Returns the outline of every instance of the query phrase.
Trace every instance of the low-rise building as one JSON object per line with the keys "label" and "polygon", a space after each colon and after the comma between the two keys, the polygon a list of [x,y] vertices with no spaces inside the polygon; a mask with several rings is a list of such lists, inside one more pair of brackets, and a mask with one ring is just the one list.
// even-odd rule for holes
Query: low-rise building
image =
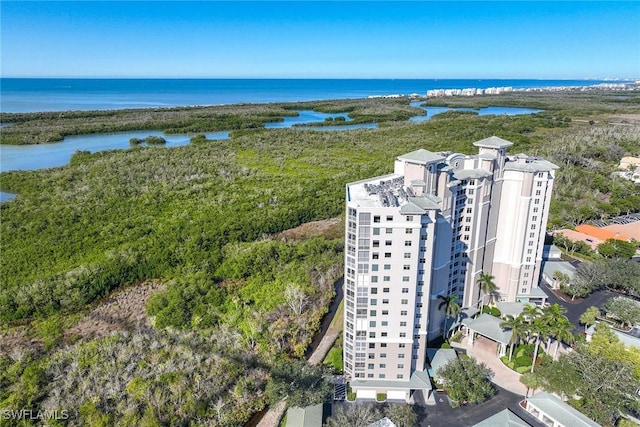
{"label": "low-rise building", "polygon": [[600,425],[587,417],[557,397],[545,391],[536,394],[526,400],[525,409],[544,424],[551,427],[600,427]]}
{"label": "low-rise building", "polygon": [[476,424],[472,427],[531,427],[529,423],[525,422],[524,420],[508,409],[505,409]]}

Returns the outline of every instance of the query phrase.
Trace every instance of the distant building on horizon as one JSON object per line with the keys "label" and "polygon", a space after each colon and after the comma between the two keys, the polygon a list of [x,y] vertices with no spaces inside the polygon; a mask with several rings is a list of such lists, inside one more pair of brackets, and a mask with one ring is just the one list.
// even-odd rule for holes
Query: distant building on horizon
{"label": "distant building on horizon", "polygon": [[387,399],[408,399],[412,389],[431,389],[426,368],[427,342],[445,333],[445,312],[440,307],[444,297],[455,296],[462,307],[478,307],[482,296],[477,280],[481,273],[493,274],[500,300],[539,303],[547,298],[538,287],[546,226],[556,166],[546,160],[521,154],[509,157],[505,151],[512,143],[495,136],[473,143],[480,151],[476,156],[448,152],[435,153],[422,149],[396,157],[394,173],[347,184],[346,189],[344,357],[345,374],[351,378],[351,386],[361,398],[375,398],[377,393],[387,392]]}

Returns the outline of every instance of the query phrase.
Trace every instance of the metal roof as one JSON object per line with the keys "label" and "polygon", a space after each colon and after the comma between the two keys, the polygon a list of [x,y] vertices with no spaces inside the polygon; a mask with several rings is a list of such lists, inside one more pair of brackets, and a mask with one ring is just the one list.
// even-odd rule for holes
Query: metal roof
{"label": "metal roof", "polygon": [[500,343],[507,344],[510,342],[512,334],[512,330],[503,329],[500,325],[503,320],[485,313],[474,319],[465,319],[462,323],[466,325],[470,329],[483,336]]}
{"label": "metal roof", "polygon": [[600,425],[587,417],[552,394],[542,391],[532,396],[527,399],[527,405],[532,405],[539,410],[554,420],[562,426],[571,427],[600,427]]}
{"label": "metal roof", "polygon": [[513,143],[503,139],[495,136],[490,137],[473,143],[473,145],[478,147],[501,148],[505,148],[513,145]]}
{"label": "metal roof", "polygon": [[530,425],[508,409],[505,409],[474,425],[473,427],[531,427]]}
{"label": "metal roof", "polygon": [[405,160],[414,163],[419,163],[424,164],[443,161],[445,157],[437,153],[434,153],[424,149],[420,149],[397,157],[400,160]]}
{"label": "metal roof", "polygon": [[302,408],[300,407],[290,407],[287,412],[286,427],[321,427],[323,420],[323,403]]}

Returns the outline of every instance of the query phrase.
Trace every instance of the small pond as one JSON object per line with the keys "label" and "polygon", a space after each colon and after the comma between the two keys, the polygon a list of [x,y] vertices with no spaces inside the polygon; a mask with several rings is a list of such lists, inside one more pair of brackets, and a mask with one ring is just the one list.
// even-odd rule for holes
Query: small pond
{"label": "small pond", "polygon": [[523,115],[534,114],[542,111],[537,109],[514,107],[507,107],[491,106],[478,109],[466,108],[458,108],[434,106],[429,106],[425,107],[420,105],[425,101],[418,101],[410,103],[411,106],[424,109],[427,114],[423,116],[415,116],[409,119],[413,122],[419,122],[429,120],[435,115],[443,113],[447,111],[466,111],[477,112],[479,116],[490,115]]}

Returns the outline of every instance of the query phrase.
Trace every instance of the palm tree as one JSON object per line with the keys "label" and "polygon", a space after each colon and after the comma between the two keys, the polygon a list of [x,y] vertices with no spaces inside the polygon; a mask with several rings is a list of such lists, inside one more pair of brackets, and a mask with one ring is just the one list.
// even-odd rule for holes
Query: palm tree
{"label": "palm tree", "polygon": [[446,339],[448,334],[448,329],[446,326],[446,318],[456,318],[460,313],[461,309],[458,303],[458,295],[450,295],[446,297],[439,294],[438,298],[442,300],[437,308],[440,310],[445,308],[445,332],[444,334]]}
{"label": "palm tree", "polygon": [[585,325],[585,333],[587,332],[587,328],[592,325],[596,323],[596,319],[601,315],[600,309],[594,306],[591,306],[580,316],[579,321]]}
{"label": "palm tree", "polygon": [[527,323],[530,325],[540,316],[542,312],[538,306],[530,304],[525,304],[524,309],[523,307],[522,315],[527,319]]}
{"label": "palm tree", "polygon": [[500,323],[500,327],[512,330],[512,335],[509,342],[510,350],[509,361],[512,361],[513,349],[515,344],[520,338],[524,338],[526,334],[525,324],[524,319],[520,316],[515,317],[511,315],[507,315],[507,319]]}
{"label": "palm tree", "polygon": [[569,321],[564,314],[568,311],[563,307],[556,303],[543,308],[540,319],[543,323],[549,326],[550,330],[547,340],[546,351],[549,352],[550,347],[552,338],[557,336],[557,325],[564,320]]}
{"label": "palm tree", "polygon": [[529,372],[533,373],[538,354],[540,343],[544,338],[549,336],[551,332],[551,328],[545,323],[539,320],[538,322],[530,324],[529,328],[532,335],[535,336],[535,342],[534,353],[532,361],[531,371]]}
{"label": "palm tree", "polygon": [[569,344],[573,343],[575,340],[574,336],[572,333],[573,325],[564,315],[554,326],[555,337],[557,342],[554,352],[553,358],[556,359],[561,340]]}
{"label": "palm tree", "polygon": [[491,295],[497,290],[497,286],[494,282],[494,276],[482,272],[477,280],[477,284],[481,287],[480,288],[483,294],[481,302],[481,313],[484,306],[484,300],[485,296],[489,295],[491,300]]}

